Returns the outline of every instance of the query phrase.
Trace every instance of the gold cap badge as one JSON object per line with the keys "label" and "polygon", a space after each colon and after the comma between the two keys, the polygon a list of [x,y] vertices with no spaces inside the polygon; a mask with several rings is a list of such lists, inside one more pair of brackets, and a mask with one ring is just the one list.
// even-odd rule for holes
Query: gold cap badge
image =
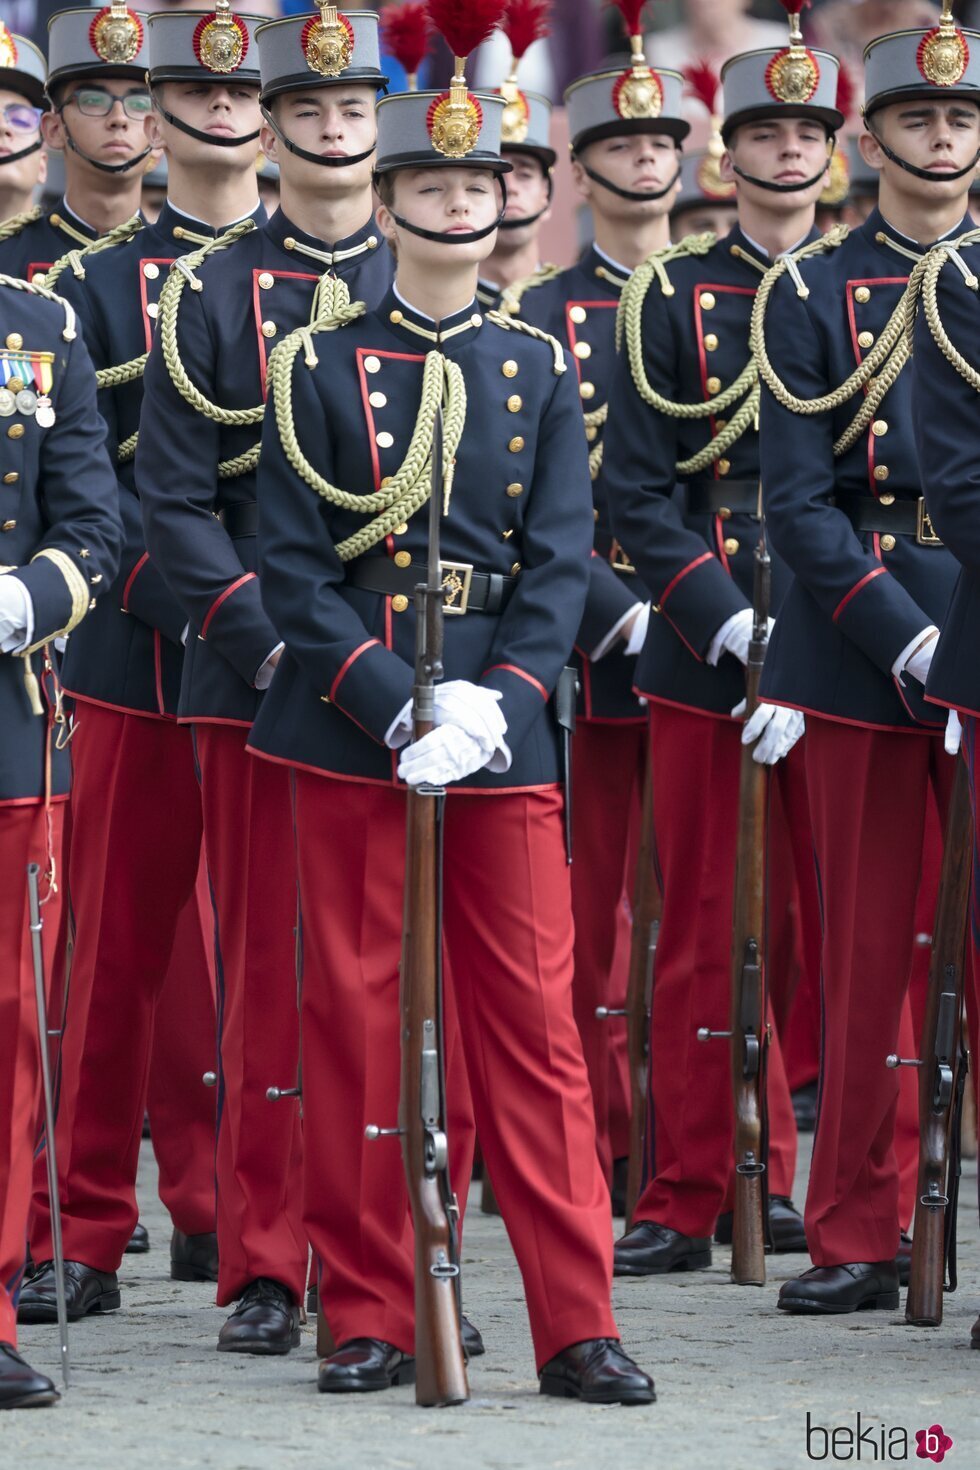
{"label": "gold cap badge", "polygon": [[124,0],[112,0],[111,4],[102,8],[94,17],[89,28],[89,38],[93,49],[100,59],[109,64],[120,65],[131,62],[139,52],[143,39],[143,26],[138,16],[127,8]]}
{"label": "gold cap badge", "polygon": [[820,67],[816,58],[803,42],[800,18],[804,0],[781,0],[789,15],[789,46],[775,55],[768,64],[765,75],[767,89],[775,100],[792,105],[806,104],[816,92],[820,81]]}
{"label": "gold cap badge", "polygon": [[196,27],[193,38],[194,54],[201,65],[214,73],[227,74],[236,70],[242,63],[248,50],[249,40],[248,31],[245,23],[231,13],[230,0],[216,0],[214,13],[203,18]]}
{"label": "gold cap badge", "polygon": [[12,35],[4,23],[0,20],[0,67],[9,68],[16,66],[18,54],[16,44]]}
{"label": "gold cap badge", "polygon": [[352,25],[346,16],[339,13],[337,5],[321,4],[319,17],[314,17],[304,27],[301,37],[301,43],[309,68],[327,77],[338,77],[351,64],[354,48],[354,34]]}
{"label": "gold cap badge", "polygon": [[952,15],[952,0],[943,0],[942,13],[939,24],[924,36],[917,50],[917,64],[922,76],[932,84],[943,87],[953,86],[962,79],[969,61],[969,50],[965,36],[957,27]]}

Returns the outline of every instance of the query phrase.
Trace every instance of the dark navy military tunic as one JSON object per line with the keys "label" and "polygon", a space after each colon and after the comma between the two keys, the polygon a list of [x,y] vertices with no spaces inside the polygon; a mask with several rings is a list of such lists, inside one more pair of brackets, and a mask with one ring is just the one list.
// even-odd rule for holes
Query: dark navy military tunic
{"label": "dark navy military tunic", "polygon": [[0,240],[0,273],[29,280],[38,279],[38,284],[43,284],[44,274],[52,264],[73,249],[81,250],[98,238],[98,232],[76,216],[62,198],[51,211],[42,215],[6,240]]}
{"label": "dark navy military tunic", "polygon": [[[256,574],[256,471],[219,479],[217,465],[250,449],[258,442],[262,425],[224,426],[201,414],[177,392],[157,344],[147,363],[135,477],[142,507],[147,548],[175,594],[190,623],[179,705],[179,718],[251,725],[261,698],[253,679],[280,640],[262,604]],[[316,285],[329,266],[323,255],[332,248],[336,262],[331,271],[346,282],[352,299],[375,305],[387,289],[394,269],[391,254],[372,224],[332,247],[302,233],[279,210],[264,228],[215,253],[197,272],[202,290],[184,289],[178,313],[178,348],[189,377],[208,399],[226,409],[249,409],[264,401],[267,357],[281,336],[310,320]]]}
{"label": "dark navy military tunic", "polygon": [[[796,576],[773,633],[762,679],[764,697],[834,719],[884,729],[933,730],[943,723],[942,712],[926,703],[921,685],[906,673],[900,683],[891,672],[900,653],[931,624],[941,628],[958,573],[952,552],[930,541],[928,528],[918,517],[923,491],[913,427],[910,373],[906,367],[889,390],[872,422],[850,449],[835,459],[831,446],[852,421],[863,400],[860,392],[836,411],[804,416],[782,407],[765,386],[762,392],[762,464],[765,507],[771,540]],[[903,295],[910,270],[926,248],[898,236],[877,210],[837,248],[799,265],[809,296],[802,300],[788,275],[781,279],[771,297],[766,320],[766,341],[772,365],[791,392],[808,400],[828,393],[843,383],[872,348]],[[854,529],[857,516],[868,526],[873,518],[875,529]]]}
{"label": "dark navy military tunic", "polygon": [[[33,414],[17,411],[0,417],[0,563],[27,586],[34,608],[33,644],[52,638],[66,627],[80,596],[90,607],[113,581],[119,562],[121,531],[115,477],[105,447],[105,430],[97,411],[94,373],[81,335],[66,343],[64,306],[0,285],[0,357],[19,363],[47,353],[52,380],[49,394],[55,421],[45,428]],[[55,750],[51,727],[56,705],[53,675],[41,649],[30,660],[40,684],[44,715],[34,714],[24,681],[25,661],[17,656],[0,655],[0,804],[35,802],[46,794],[46,755],[51,748],[51,794],[64,797],[69,787],[68,752]],[[54,559],[40,553],[54,550]]]}
{"label": "dark navy military tunic", "polygon": [[[497,791],[550,786],[560,779],[557,727],[548,701],[571,650],[585,600],[592,529],[590,482],[574,373],[555,374],[553,346],[486,320],[475,304],[444,321],[445,352],[463,371],[467,397],[466,422],[457,455],[449,514],[441,522],[441,559],[517,580],[500,612],[471,612],[445,618],[445,679],[466,679],[500,691],[513,765],[504,773],[479,772],[454,786]],[[352,586],[334,545],[363,526],[366,518],[334,507],[297,475],[285,457],[269,403],[259,478],[259,565],[264,604],[287,645],[251,735],[251,746],[262,754],[300,767],[351,779],[395,784],[398,755],[384,744],[385,735],[413,692],[415,613],[411,593],[389,595]],[[300,445],[317,471],[346,492],[369,494],[400,467],[416,425],[425,355],[435,349],[431,322],[391,293],[375,312],[334,334],[316,338],[319,366],[309,371],[301,350],[293,366],[293,406]],[[427,563],[427,505],[359,561]]]}
{"label": "dark navy military tunic", "polygon": [[[732,615],[751,605],[756,550],[759,540],[759,436],[752,423],[722,456],[698,473],[678,475],[677,463],[692,458],[726,425],[726,417],[677,418],[648,404],[636,389],[624,343],[611,390],[603,472],[613,529],[652,592],[654,610],[636,672],[636,690],[660,702],[725,718],[744,696],[744,669],[735,656],[724,652],[715,668],[705,660],[715,634]],[[769,258],[736,227],[705,254],[672,259],[666,269],[674,293],[666,296],[655,278],[646,294],[642,315],[644,366],[649,383],[661,396],[673,403],[706,403],[732,385],[750,363],[750,322],[753,302]],[[772,568],[772,611],[779,607],[790,577],[776,556]],[[727,412],[734,416],[742,399]]]}
{"label": "dark navy military tunic", "polygon": [[[77,697],[116,709],[157,717],[176,717],[183,657],[184,610],[146,552],[132,454],[118,464],[118,448],[138,431],[143,392],[142,373],[129,382],[99,391],[99,408],[107,427],[107,446],[116,467],[125,540],[118,578],[94,612],[69,640],[62,675],[65,688]],[[156,223],[144,226],[135,237],[79,261],[83,279],[66,266],[56,285],[77,310],[95,367],[100,370],[128,363],[148,352],[153,341],[160,293],[173,260],[222,233],[165,205]],[[261,205],[252,217],[261,225],[266,219]]]}

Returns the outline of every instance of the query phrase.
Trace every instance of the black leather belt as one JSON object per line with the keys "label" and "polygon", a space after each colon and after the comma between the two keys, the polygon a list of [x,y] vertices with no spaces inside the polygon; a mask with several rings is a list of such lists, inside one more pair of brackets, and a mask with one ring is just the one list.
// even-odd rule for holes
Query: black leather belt
{"label": "black leather belt", "polygon": [[691,515],[721,515],[724,519],[729,514],[749,514],[758,519],[760,506],[760,485],[758,480],[697,479],[684,483],[686,512]]}
{"label": "black leather belt", "polygon": [[244,539],[256,537],[258,528],[258,502],[243,502],[230,504],[219,511],[217,517],[224,527],[231,539]]}
{"label": "black leather belt", "polygon": [[[440,564],[445,595],[445,611],[447,615],[460,615],[469,612],[497,613],[507,606],[518,580],[518,576],[476,571],[472,565],[442,560]],[[360,557],[348,564],[345,579],[347,585],[389,596],[401,595],[412,601],[415,587],[427,580],[428,572],[425,565],[415,564],[400,568],[389,558],[377,556]]]}
{"label": "black leather belt", "polygon": [[835,502],[848,518],[856,531],[914,537],[918,545],[940,547],[944,544],[934,530],[923,498],[894,500],[890,504],[870,496],[840,499]]}

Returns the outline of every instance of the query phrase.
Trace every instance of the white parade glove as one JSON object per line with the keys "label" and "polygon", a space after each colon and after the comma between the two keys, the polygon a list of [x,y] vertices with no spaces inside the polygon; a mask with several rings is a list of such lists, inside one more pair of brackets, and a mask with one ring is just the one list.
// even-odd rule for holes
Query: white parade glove
{"label": "white parade glove", "polygon": [[435,786],[443,786],[461,779],[487,766],[494,753],[494,747],[489,740],[481,740],[456,725],[446,724],[437,727],[404,750],[398,766],[398,776],[414,787],[423,783]]}
{"label": "white parade glove", "polygon": [[[805,726],[804,717],[800,710],[760,702],[742,732],[741,743],[746,746],[757,742],[752,759],[761,764],[773,765],[789,753],[803,734]],[[744,717],[747,701],[742,700],[731,712],[734,718]]]}
{"label": "white parade glove", "polygon": [[962,734],[962,725],[958,713],[955,709],[951,709],[948,715],[944,739],[945,751],[952,756],[956,756],[960,749]]}
{"label": "white parade glove", "polygon": [[[502,693],[462,680],[456,680],[436,685],[434,692],[434,714],[436,727],[454,724],[490,747],[490,770],[507,771],[513,758],[505,740],[507,725],[499,706]],[[412,702],[408,701],[387,731],[385,741],[390,749],[399,749],[410,740],[412,731]]]}
{"label": "white parade glove", "polygon": [[902,650],[892,667],[892,674],[900,683],[904,682],[900,676],[904,673],[908,673],[922,684],[925,684],[938,641],[938,628],[931,626],[924,629]]}
{"label": "white parade glove", "polygon": [[651,612],[650,602],[641,606],[634,621],[626,642],[625,654],[636,656],[642,651],[646,639]]}
{"label": "white parade glove", "polygon": [[281,641],[273,650],[257,671],[254,680],[254,688],[259,691],[264,691],[270,687],[275,670],[285,646]]}
{"label": "white parade glove", "polygon": [[[730,617],[717,631],[712,640],[706,655],[706,662],[712,666],[718,666],[722,653],[728,652],[737,658],[743,665],[747,665],[749,646],[752,635],[754,619],[753,611],[751,607],[742,609]],[[768,621],[768,629],[770,633],[775,622],[771,617]]]}
{"label": "white parade glove", "polygon": [[27,589],[17,577],[4,575],[0,579],[0,653],[15,652],[27,646],[33,627],[33,606]]}

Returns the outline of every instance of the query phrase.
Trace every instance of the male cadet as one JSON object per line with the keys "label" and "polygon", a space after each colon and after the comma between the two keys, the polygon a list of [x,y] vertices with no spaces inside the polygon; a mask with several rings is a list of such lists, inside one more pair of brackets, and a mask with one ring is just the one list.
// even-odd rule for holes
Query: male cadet
{"label": "male cadet", "polygon": [[16,1351],[17,1294],[23,1275],[39,1087],[38,1038],[25,867],[34,862],[41,868],[44,930],[49,950],[58,933],[61,834],[68,784],[68,757],[57,738],[63,721],[60,694],[47,647],[80,623],[116,575],[121,539],[115,480],[104,446],[105,430],[97,414],[94,374],[69,306],[5,277],[0,286],[0,363],[16,367],[21,389],[0,388],[0,416],[5,426],[0,453],[0,821],[0,1061],[0,1408],[46,1404],[58,1398],[51,1381],[32,1370]]}
{"label": "male cadet", "polygon": [[0,272],[32,279],[72,248],[83,247],[131,218],[139,208],[142,171],[151,151],[144,135],[144,119],[151,105],[146,85],[145,18],[128,9],[123,0],[115,0],[100,10],[78,9],[55,12],[49,22],[47,95],[52,107],[41,119],[42,135],[48,148],[64,152],[65,194],[52,211],[36,217],[32,211],[0,229]]}
{"label": "male cadet", "polygon": [[648,594],[610,531],[602,466],[605,423],[615,360],[615,325],[621,292],[634,269],[651,253],[669,246],[669,213],[679,185],[680,144],[690,127],[681,117],[682,77],[677,72],[652,72],[645,61],[638,17],[631,39],[633,59],[626,71],[605,70],[578,78],[565,93],[576,187],[591,211],[595,239],[578,264],[519,296],[521,316],[567,343],[575,370],[592,470],[595,526],[586,607],[575,641],[574,661],[580,687],[573,755],[573,823],[576,859],[571,869],[575,929],[575,1010],[595,1101],[600,1157],[607,1180],[628,1151],[628,1122],[615,1107],[616,1079],[610,1077],[613,1040],[611,1023],[595,1019],[597,1006],[622,1006],[627,981],[629,900],[632,891],[640,801],[646,757],[646,716],[634,692],[636,649],[640,648],[648,614]]}
{"label": "male cadet", "polygon": [[510,42],[512,53],[511,71],[499,90],[506,102],[501,133],[502,157],[512,165],[506,181],[507,203],[492,252],[483,264],[477,291],[478,302],[488,309],[498,305],[502,294],[521,283],[524,288],[557,274],[557,268],[541,264],[538,241],[542,224],[549,217],[553,191],[553,170],[557,156],[549,141],[552,104],[544,97],[518,88],[519,63],[534,41],[546,35],[550,0],[510,0],[501,27]]}
{"label": "male cadet", "polygon": [[40,132],[41,117],[45,107],[44,90],[46,67],[43,55],[30,40],[12,33],[0,20],[0,240],[4,223],[31,210],[36,188],[46,177],[47,158]]}
{"label": "male cadet", "polygon": [[[733,897],[738,827],[740,745],[755,742],[754,759],[773,766],[789,753],[804,729],[801,713],[763,705],[744,729],[738,720],[751,627],[754,553],[760,537],[757,396],[748,340],[753,295],[772,258],[814,237],[813,219],[840,115],[834,107],[837,59],[823,52],[813,61],[814,83],[801,98],[792,83],[803,49],[794,15],[789,46],[736,55],[723,68],[722,177],[737,184],[737,224],[723,240],[696,237],[677,247],[672,259],[651,259],[623,295],[624,347],[611,388],[605,470],[613,532],[636,564],[656,603],[637,668],[636,687],[650,702],[654,827],[664,895],[653,995],[648,1175],[629,1233],[615,1246],[616,1273],[640,1275],[708,1266],[715,1221],[724,1208],[733,1167],[730,1050],[723,1043],[698,1044],[698,1027],[723,1030],[729,1023]],[[805,1244],[800,1217],[790,1201],[797,1143],[781,1054],[775,1037],[768,1061],[769,1156],[767,1177],[770,1228],[776,1250],[800,1250]],[[776,771],[773,792],[805,832],[805,790],[799,756]],[[799,882],[814,882],[808,843],[796,854]],[[773,606],[778,607],[788,580],[784,566],[775,564]]]}
{"label": "male cadet", "polygon": [[[588,476],[575,383],[556,341],[508,317],[476,309],[477,272],[502,214],[500,135],[504,98],[468,92],[462,58],[483,35],[463,16],[447,37],[458,64],[449,92],[393,95],[378,106],[378,224],[397,251],[397,282],[376,310],[346,312],[347,329],[313,336],[314,356],[297,333],[276,355],[260,472],[260,567],[265,601],[287,647],[251,739],[257,754],[292,768],[303,937],[303,1021],[307,1229],[322,1261],[321,1300],[337,1349],[319,1365],[319,1389],[327,1393],[378,1390],[414,1380],[414,1251],[398,1149],[364,1140],[364,1123],[394,1119],[398,1098],[398,990],[407,782],[446,784],[445,937],[478,1134],[524,1281],[542,1393],[600,1402],[652,1402],[654,1385],[621,1350],[610,1306],[609,1202],[598,1165],[589,1086],[571,1006],[571,914],[552,692],[570,650],[586,590],[591,526]],[[411,590],[425,572],[433,424],[440,400],[445,406],[447,464],[454,461],[450,504],[441,532],[447,595],[445,682],[436,686],[436,729],[410,745],[415,630]]]}
{"label": "male cadet", "polygon": [[[100,405],[117,468],[125,540],[118,578],[91,618],[68,643],[61,678],[76,702],[73,738],[72,837],[69,874],[75,941],[62,1059],[58,1133],[68,1312],[79,1317],[119,1302],[117,1271],[136,1220],[135,1184],[150,1059],[159,1041],[182,1019],[186,1059],[171,1078],[172,1103],[152,1129],[173,1222],[171,1270],[176,1279],[215,1279],[214,1098],[200,1082],[214,1063],[213,999],[196,882],[201,854],[202,814],[190,729],[176,722],[187,615],[146,552],[132,464],[142,397],[142,362],[152,342],[161,286],[175,257],[216,240],[231,223],[266,218],[258,200],[254,161],[260,121],[254,18],[232,15],[226,0],[212,14],[154,14],[148,19],[148,66],[154,104],[146,135],[168,158],[170,198],[157,222],[108,247],[98,245],[48,274],[77,309],[96,368],[104,374]],[[53,1265],[36,1276],[21,1298],[21,1321],[56,1321]],[[31,1235],[35,1260],[51,1259],[50,1221],[43,1203]],[[240,65],[227,64],[237,45]]]}
{"label": "male cadet", "polygon": [[680,184],[670,215],[671,239],[678,241],[691,234],[713,233],[720,238],[728,234],[735,222],[736,190],[734,180],[722,178],[720,166],[725,149],[721,134],[721,118],[718,112],[720,80],[714,69],[703,62],[683,69],[689,92],[703,104],[710,117],[710,135],[705,150],[685,155],[682,161]]}
{"label": "male cadet", "polygon": [[894,1310],[898,1305],[899,1174],[894,1141],[898,1080],[883,1062],[896,1043],[912,963],[915,909],[929,784],[945,809],[955,764],[943,751],[943,711],[924,700],[923,689],[958,568],[928,519],[915,452],[903,329],[905,279],[932,241],[966,228],[967,189],[980,152],[980,35],[958,31],[946,3],[939,26],[881,36],[867,47],[863,155],[880,173],[880,207],[842,242],[834,235],[780,278],[776,267],[760,293],[754,345],[763,381],[762,466],[767,518],[774,546],[795,575],[779,618],[763,675],[764,697],[807,709],[807,776],[823,916],[823,1043],[819,1113],[806,1209],[806,1233],[814,1268],[781,1288],[779,1307],[796,1312],[850,1312],[862,1307]]}
{"label": "male cadet", "polygon": [[[203,798],[205,843],[216,914],[221,1028],[218,1155],[219,1304],[240,1301],[219,1337],[219,1349],[282,1353],[299,1344],[298,1305],[305,1286],[308,1248],[301,1221],[301,1123],[295,1101],[267,1102],[269,1086],[294,1087],[298,1054],[295,947],[296,890],[288,773],[246,755],[247,735],[281,652],[280,638],[262,605],[255,568],[255,477],[268,353],[277,335],[310,321],[319,309],[317,291],[329,292],[341,278],[355,297],[377,302],[391,278],[391,258],[371,216],[371,166],[376,142],[375,97],[380,85],[377,15],[325,6],[318,12],[260,26],[256,33],[264,121],[262,146],[279,165],[282,207],[261,231],[239,228],[173,270],[161,304],[160,328],[147,366],[136,470],[149,554],[175,594],[190,625],[180,695],[180,718],[192,723]],[[189,38],[198,22],[187,17]]]}

